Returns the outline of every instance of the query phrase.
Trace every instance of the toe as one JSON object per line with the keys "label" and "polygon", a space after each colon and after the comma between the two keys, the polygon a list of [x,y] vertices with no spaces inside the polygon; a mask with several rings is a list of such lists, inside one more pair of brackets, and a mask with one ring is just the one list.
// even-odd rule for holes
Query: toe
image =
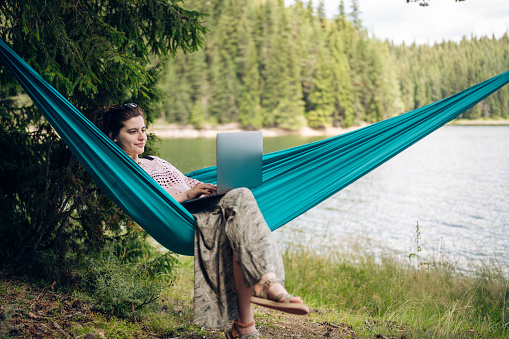
{"label": "toe", "polygon": [[299,297],[292,297],[290,300],[290,302],[297,303],[303,303],[302,299]]}
{"label": "toe", "polygon": [[286,302],[295,303],[303,303],[302,299],[300,297],[296,297],[291,295],[287,295],[282,297],[277,301],[282,303]]}

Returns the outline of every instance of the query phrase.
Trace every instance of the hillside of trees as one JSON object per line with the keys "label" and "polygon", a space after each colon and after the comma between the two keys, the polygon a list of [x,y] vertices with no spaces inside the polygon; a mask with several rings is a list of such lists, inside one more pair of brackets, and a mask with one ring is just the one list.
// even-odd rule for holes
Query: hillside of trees
{"label": "hillside of trees", "polygon": [[[295,129],[305,125],[315,128],[334,126],[348,127],[362,122],[373,123],[411,110],[444,98],[509,69],[509,38],[507,34],[499,39],[486,37],[463,39],[460,43],[445,41],[434,46],[420,45],[395,45],[372,37],[360,22],[358,0],[339,1],[339,14],[331,19],[325,17],[323,2],[316,10],[307,2],[297,0],[293,6],[285,7],[284,0],[212,0],[208,1],[187,0],[186,7],[210,14],[205,23],[210,30],[205,39],[204,48],[192,54],[181,54],[168,62],[159,83],[164,98],[161,109],[167,121],[199,127],[208,124],[239,122],[246,128],[259,128],[267,126]],[[509,119],[509,90],[506,86],[458,118],[464,119]]]}

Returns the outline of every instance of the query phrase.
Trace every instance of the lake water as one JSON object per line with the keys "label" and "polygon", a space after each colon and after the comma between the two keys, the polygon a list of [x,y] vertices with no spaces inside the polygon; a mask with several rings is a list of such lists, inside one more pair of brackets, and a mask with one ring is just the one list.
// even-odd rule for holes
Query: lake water
{"label": "lake water", "polygon": [[[347,251],[360,244],[366,252],[376,254],[384,251],[408,258],[410,253],[417,253],[421,259],[432,258],[452,261],[467,271],[470,264],[494,260],[507,269],[509,261],[509,126],[444,126],[397,156],[293,221],[274,232],[281,246],[289,246],[296,243],[314,248],[324,253],[335,251]],[[163,157],[185,172],[215,164],[215,141],[211,139],[164,139],[160,150]],[[264,138],[264,153],[314,141],[321,138],[286,137]],[[419,246],[422,250],[417,252],[416,236],[417,222],[420,230]]]}

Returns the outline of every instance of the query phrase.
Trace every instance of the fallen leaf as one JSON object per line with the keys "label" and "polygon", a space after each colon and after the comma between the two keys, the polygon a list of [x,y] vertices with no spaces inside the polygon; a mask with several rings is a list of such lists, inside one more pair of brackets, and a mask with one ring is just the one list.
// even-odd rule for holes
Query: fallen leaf
{"label": "fallen leaf", "polygon": [[37,319],[42,317],[40,316],[39,316],[31,312],[29,312],[28,315],[32,318]]}

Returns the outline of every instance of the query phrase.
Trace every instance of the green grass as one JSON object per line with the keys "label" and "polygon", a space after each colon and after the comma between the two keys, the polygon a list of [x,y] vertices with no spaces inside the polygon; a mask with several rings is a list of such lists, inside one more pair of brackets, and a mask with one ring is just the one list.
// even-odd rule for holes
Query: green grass
{"label": "green grass", "polygon": [[[320,324],[325,322],[343,327],[351,327],[357,336],[363,338],[387,337],[400,338],[509,338],[509,282],[502,267],[493,264],[471,267],[471,274],[462,273],[446,261],[422,264],[418,255],[412,256],[412,260],[403,260],[387,255],[375,259],[359,250],[349,251],[349,256],[337,253],[323,256],[309,250],[294,248],[283,253],[286,272],[286,285],[290,293],[300,296],[313,309],[309,316],[296,320],[297,325],[290,331],[299,330],[300,322]],[[58,335],[58,331],[52,325],[54,321],[67,326],[63,329],[79,338],[89,333],[108,338],[118,338],[163,336],[186,338],[208,337],[221,338],[222,334],[209,332],[192,324],[193,262],[192,257],[179,257],[179,266],[174,268],[170,286],[163,287],[159,296],[152,306],[131,317],[116,317],[105,309],[98,308],[98,302],[107,297],[105,293],[94,295],[67,289],[53,291],[53,285],[28,284],[18,280],[2,280],[0,284],[0,296],[3,306],[0,310],[0,337],[9,334],[16,325],[15,319],[24,319],[25,324],[42,323],[36,328]],[[120,278],[110,279],[118,288],[136,291],[129,283],[127,276],[133,272],[118,265],[110,271],[118,274]],[[279,324],[270,325],[276,316],[262,311],[256,311],[256,319],[266,328],[274,328],[279,335],[288,331]],[[144,277],[140,284],[151,284],[150,277]],[[81,315],[71,318],[66,316],[80,310]],[[121,293],[112,288],[110,295],[117,295]],[[34,318],[30,312],[34,312],[42,317]],[[83,308],[71,308],[76,304],[83,305]]]}
{"label": "green grass", "polygon": [[486,337],[506,338],[509,334],[509,296],[508,281],[502,273],[501,268],[492,266],[478,266],[473,275],[462,274],[449,264],[434,263],[430,265],[417,265],[413,262],[402,262],[390,256],[375,259],[367,255],[356,254],[345,257],[338,255],[326,257],[304,249],[288,251],[284,254],[287,286],[293,294],[301,296],[310,306],[334,310],[328,320],[352,325],[357,333],[367,335],[383,333],[415,338]]}
{"label": "green grass", "polygon": [[[353,327],[355,332],[362,337],[375,337],[379,334],[409,338],[507,338],[509,334],[509,282],[502,272],[502,268],[495,265],[482,265],[472,268],[475,273],[469,274],[459,272],[447,261],[421,265],[414,260],[402,261],[390,256],[375,259],[368,255],[358,253],[347,256],[337,254],[326,257],[305,249],[294,250],[283,253],[286,272],[286,286],[292,294],[301,296],[308,305],[318,310],[311,315],[316,321],[343,324]],[[158,325],[155,317],[150,328],[156,331],[164,329],[169,332],[177,332],[181,323],[190,323],[192,315],[191,293],[193,284],[193,259],[185,256],[178,270],[174,286],[165,290],[164,294],[174,319],[169,321],[167,317],[164,325]]]}
{"label": "green grass", "polygon": [[145,320],[147,328],[156,333],[170,333],[177,334],[182,333],[193,334],[200,337],[206,336],[206,332],[202,328],[192,325],[193,309],[192,299],[194,286],[194,262],[192,257],[187,257],[181,256],[180,263],[175,269],[174,276],[174,284],[166,288],[161,295],[160,302],[163,312],[155,312],[148,314]]}

